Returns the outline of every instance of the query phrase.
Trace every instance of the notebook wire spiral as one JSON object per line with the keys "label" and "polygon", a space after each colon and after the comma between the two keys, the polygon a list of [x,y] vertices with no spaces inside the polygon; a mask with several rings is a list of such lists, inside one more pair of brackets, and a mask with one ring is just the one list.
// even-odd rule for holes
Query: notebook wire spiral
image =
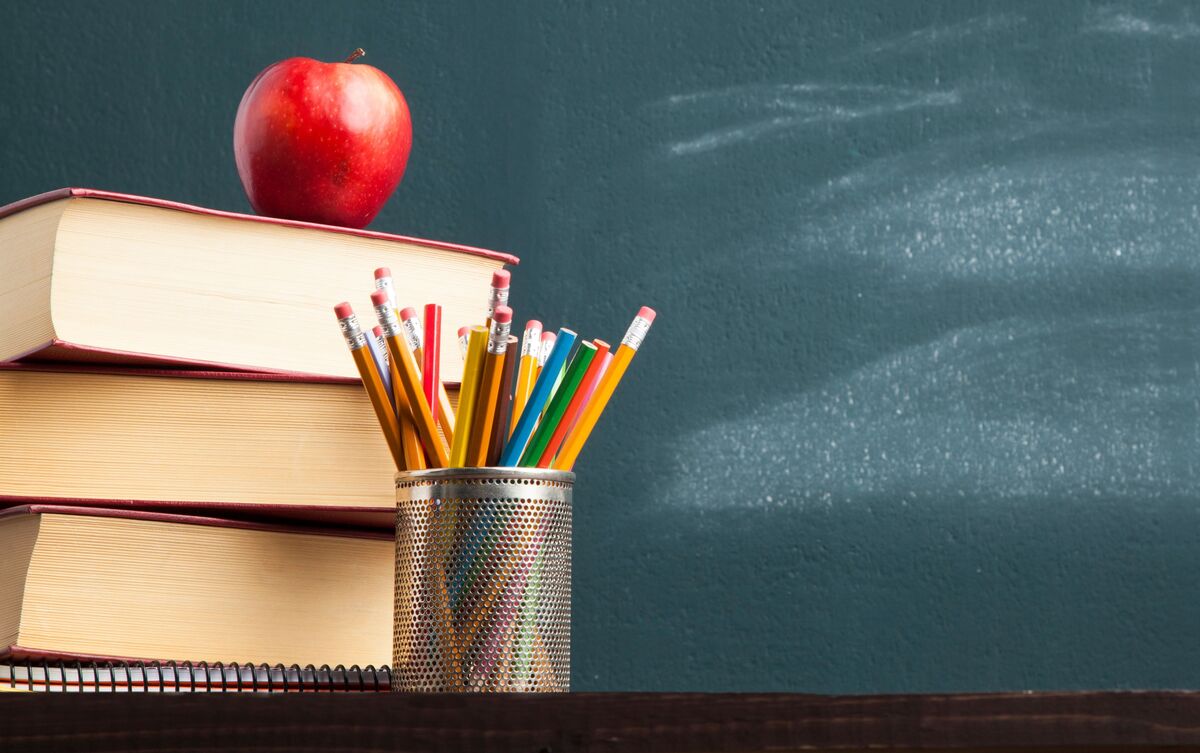
{"label": "notebook wire spiral", "polygon": [[135,693],[299,693],[318,692],[388,692],[391,686],[391,674],[388,665],[360,667],[299,665],[187,662],[74,662],[31,660],[0,662],[0,691]]}

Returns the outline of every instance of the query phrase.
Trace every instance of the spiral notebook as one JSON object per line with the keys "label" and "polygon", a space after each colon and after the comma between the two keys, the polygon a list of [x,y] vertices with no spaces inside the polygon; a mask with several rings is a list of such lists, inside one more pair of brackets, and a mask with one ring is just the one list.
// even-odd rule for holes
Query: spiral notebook
{"label": "spiral notebook", "polygon": [[0,691],[132,693],[261,693],[350,692],[388,692],[390,688],[390,671],[387,666],[345,667],[249,664],[213,664],[182,662],[91,663],[32,660],[0,662]]}

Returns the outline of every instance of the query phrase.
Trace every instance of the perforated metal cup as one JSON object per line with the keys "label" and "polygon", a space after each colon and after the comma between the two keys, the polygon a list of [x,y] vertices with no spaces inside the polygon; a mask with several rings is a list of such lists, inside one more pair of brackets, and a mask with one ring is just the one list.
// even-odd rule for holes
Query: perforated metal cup
{"label": "perforated metal cup", "polygon": [[540,469],[512,468],[458,468],[397,473],[396,563],[392,688],[400,692],[551,692],[569,690],[572,489],[574,473]]}

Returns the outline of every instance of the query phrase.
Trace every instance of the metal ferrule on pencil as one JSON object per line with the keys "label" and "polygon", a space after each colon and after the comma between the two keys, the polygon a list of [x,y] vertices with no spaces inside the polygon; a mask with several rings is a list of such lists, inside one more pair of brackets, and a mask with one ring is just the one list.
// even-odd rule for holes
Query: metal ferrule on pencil
{"label": "metal ferrule on pencil", "polygon": [[376,278],[375,283],[376,289],[384,291],[387,296],[389,304],[394,308],[396,304],[396,298],[394,285],[391,277]]}
{"label": "metal ferrule on pencil", "polygon": [[511,328],[511,322],[503,322],[493,321],[489,338],[487,349],[488,354],[498,355],[506,352]]}
{"label": "metal ferrule on pencil", "polygon": [[348,346],[352,351],[361,349],[367,346],[366,338],[358,322],[356,315],[352,314],[349,316],[338,320],[339,326]]}
{"label": "metal ferrule on pencil", "polygon": [[394,308],[388,302],[374,306],[379,322],[385,337],[399,337],[402,333],[402,329],[396,316]]}
{"label": "metal ferrule on pencil", "polygon": [[542,331],[540,328],[527,329],[521,344],[521,358],[532,355],[537,355],[540,350],[541,344],[540,340]]}
{"label": "metal ferrule on pencil", "polygon": [[494,314],[496,307],[500,305],[507,305],[509,297],[509,288],[493,288],[491,290],[491,294],[488,306],[487,314],[487,318],[491,318]]}
{"label": "metal ferrule on pencil", "polygon": [[651,326],[651,322],[646,319],[639,316],[634,318],[620,343],[634,350],[638,349],[644,340]]}
{"label": "metal ferrule on pencil", "polygon": [[422,348],[422,333],[418,318],[410,318],[402,321],[401,324],[407,339],[407,343],[410,349],[414,351]]}

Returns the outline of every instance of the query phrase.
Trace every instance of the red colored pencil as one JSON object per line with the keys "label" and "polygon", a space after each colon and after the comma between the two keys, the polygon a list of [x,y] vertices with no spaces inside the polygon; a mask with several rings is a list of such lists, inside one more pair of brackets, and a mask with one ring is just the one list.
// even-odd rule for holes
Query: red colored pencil
{"label": "red colored pencil", "polygon": [[442,310],[440,304],[425,304],[423,317],[424,329],[422,383],[423,390],[431,408],[435,421],[437,420],[438,398],[440,381],[439,376],[441,317]]}
{"label": "red colored pencil", "polygon": [[596,338],[593,342],[597,350],[582,380],[567,407],[537,464],[541,468],[548,468],[571,427],[594,389],[604,370],[604,361],[610,350],[610,344]]}

